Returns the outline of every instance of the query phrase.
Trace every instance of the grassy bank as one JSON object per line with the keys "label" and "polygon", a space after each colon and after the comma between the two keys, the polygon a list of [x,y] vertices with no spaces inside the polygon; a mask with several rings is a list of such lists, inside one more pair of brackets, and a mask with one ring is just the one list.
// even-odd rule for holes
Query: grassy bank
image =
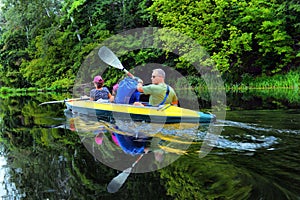
{"label": "grassy bank", "polygon": [[13,88],[5,87],[1,87],[0,89],[0,93],[3,94],[20,94],[25,93],[23,94],[29,93],[46,92],[66,92],[69,90],[65,90],[57,88],[45,88],[41,89],[32,87],[28,88]]}
{"label": "grassy bank", "polygon": [[[226,91],[242,91],[254,89],[294,89],[298,90],[300,86],[300,70],[294,70],[296,71],[291,71],[286,74],[278,74],[271,77],[269,76],[253,77],[247,74],[243,75],[243,82],[234,84],[224,83]],[[175,85],[175,89],[179,92],[183,89],[184,90],[188,88],[192,85],[194,86],[194,90],[196,93],[196,95],[203,94],[203,92],[208,91],[207,85],[203,78],[194,76],[190,76],[185,79],[177,80],[173,83],[168,84]],[[41,89],[35,88],[16,88],[0,87],[0,94],[21,94],[41,92],[67,92],[70,90],[54,87],[56,88],[45,88]],[[209,83],[212,87],[216,84],[213,83]],[[213,87],[208,89],[214,89]]]}
{"label": "grassy bank", "polygon": [[243,75],[243,79],[242,83],[229,85],[230,84],[225,84],[226,89],[229,90],[238,90],[259,89],[297,89],[298,91],[300,84],[300,70],[294,70],[296,71],[291,71],[286,74],[278,74],[271,77],[267,76],[253,77],[249,75]]}

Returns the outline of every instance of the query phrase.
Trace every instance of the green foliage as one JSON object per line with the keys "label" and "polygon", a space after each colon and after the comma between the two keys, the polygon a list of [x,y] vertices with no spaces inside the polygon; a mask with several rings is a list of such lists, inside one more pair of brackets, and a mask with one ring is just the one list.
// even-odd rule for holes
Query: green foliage
{"label": "green foliage", "polygon": [[[201,45],[213,59],[208,61],[210,66],[214,60],[215,69],[221,72],[226,82],[233,83],[242,81],[242,74],[249,74],[254,76],[271,75],[288,71],[299,64],[300,4],[295,0],[282,2],[277,0],[269,2],[261,0],[240,1],[232,0],[202,0],[198,1],[144,0],[121,1],[101,0],[69,0],[63,1],[57,0],[15,1],[3,0],[3,7],[1,11],[0,50],[0,79],[3,86],[20,88],[25,87],[48,88],[64,88],[71,87],[84,59],[99,43],[121,31],[150,25],[163,27],[175,30]],[[196,71],[191,63],[204,52],[192,52],[189,58],[185,57],[179,57],[166,51],[145,49],[128,53],[120,58],[127,68],[152,62],[170,66],[174,68],[184,75],[196,75]],[[179,40],[182,38],[170,37],[165,32],[163,36],[166,43],[175,44],[173,48],[179,47],[181,52],[189,42]],[[110,68],[106,74],[107,84],[111,85],[121,77],[120,72]],[[134,41],[121,41],[120,46],[132,46],[136,45]]]}
{"label": "green foliage", "polygon": [[5,94],[8,93],[12,93],[13,90],[11,88],[5,87],[1,87],[0,89],[1,93]]}
{"label": "green foliage", "polygon": [[28,56],[27,52],[24,50],[25,37],[26,36],[21,33],[16,31],[10,34],[4,34],[2,40],[3,43],[0,44],[0,61],[1,65],[0,72],[0,78],[4,85],[11,87],[15,87],[28,86],[28,83],[22,78],[22,74],[20,73],[19,68],[21,64],[22,58]]}
{"label": "green foliage", "polygon": [[[261,0],[243,1],[228,1],[220,0],[208,1],[204,0],[198,1],[184,1],[176,2],[168,0],[155,0],[149,9],[152,19],[156,19],[165,27],[179,31],[198,41],[200,45],[204,46],[210,54],[215,62],[218,70],[226,75],[227,81],[241,81],[239,74],[244,73],[250,73],[256,75],[264,73],[269,74],[273,74],[281,71],[289,67],[294,60],[297,52],[295,45],[297,40],[293,32],[298,23],[292,15],[300,16],[299,7],[296,1],[288,2],[275,1],[267,2]],[[293,14],[288,13],[287,10],[292,10]],[[292,18],[293,24],[289,23]]]}

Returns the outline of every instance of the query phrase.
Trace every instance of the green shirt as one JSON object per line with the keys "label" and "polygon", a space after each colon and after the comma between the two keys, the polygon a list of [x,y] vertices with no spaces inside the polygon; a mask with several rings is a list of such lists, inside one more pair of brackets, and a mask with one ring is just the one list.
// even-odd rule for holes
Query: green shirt
{"label": "green shirt", "polygon": [[[149,100],[149,104],[153,106],[157,106],[158,105],[162,102],[165,97],[167,89],[167,85],[163,83],[159,84],[152,84],[145,86],[143,86],[143,93],[146,94],[150,95]],[[166,104],[174,102],[178,100],[177,97],[173,88],[169,86],[169,94],[167,99],[165,103]]]}

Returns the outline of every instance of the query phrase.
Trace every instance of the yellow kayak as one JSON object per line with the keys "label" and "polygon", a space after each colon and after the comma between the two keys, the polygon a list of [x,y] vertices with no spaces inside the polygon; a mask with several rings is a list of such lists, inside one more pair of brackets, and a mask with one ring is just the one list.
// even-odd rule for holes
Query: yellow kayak
{"label": "yellow kayak", "polygon": [[157,107],[153,106],[138,106],[126,104],[121,104],[98,102],[86,100],[84,101],[67,101],[65,102],[67,109],[73,112],[78,113],[94,116],[101,118],[108,118],[120,120],[126,120],[130,119],[134,121],[140,121],[158,123],[208,123],[216,121],[216,116],[212,114],[192,110],[180,107],[175,106],[168,104]]}

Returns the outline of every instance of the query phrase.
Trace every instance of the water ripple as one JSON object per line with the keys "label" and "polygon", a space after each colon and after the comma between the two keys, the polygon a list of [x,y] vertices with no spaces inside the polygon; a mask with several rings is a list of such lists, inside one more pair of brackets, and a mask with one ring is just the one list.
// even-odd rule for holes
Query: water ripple
{"label": "water ripple", "polygon": [[217,121],[225,126],[236,127],[245,129],[258,131],[271,132],[282,134],[285,133],[292,134],[296,134],[296,135],[300,134],[300,130],[286,129],[277,129],[270,127],[260,127],[260,126],[256,124],[248,123],[237,122],[225,120],[226,121]]}
{"label": "water ripple", "polygon": [[[263,148],[268,150],[272,150],[276,149],[272,146],[279,143],[280,139],[272,135],[267,136],[263,133],[294,133],[298,134],[300,132],[297,130],[279,130],[271,128],[261,127],[255,124],[238,122],[233,121],[229,121],[219,121],[214,125],[219,126],[223,126],[226,130],[226,127],[231,127],[239,129],[243,129],[247,132],[240,135],[241,131],[231,130],[227,130],[227,131],[227,135],[219,135],[218,139],[209,141],[210,145],[214,147],[225,149],[232,149],[238,151],[255,151]],[[199,131],[197,134],[199,140],[203,139],[207,133]],[[250,131],[256,131],[252,133],[246,133]]]}

